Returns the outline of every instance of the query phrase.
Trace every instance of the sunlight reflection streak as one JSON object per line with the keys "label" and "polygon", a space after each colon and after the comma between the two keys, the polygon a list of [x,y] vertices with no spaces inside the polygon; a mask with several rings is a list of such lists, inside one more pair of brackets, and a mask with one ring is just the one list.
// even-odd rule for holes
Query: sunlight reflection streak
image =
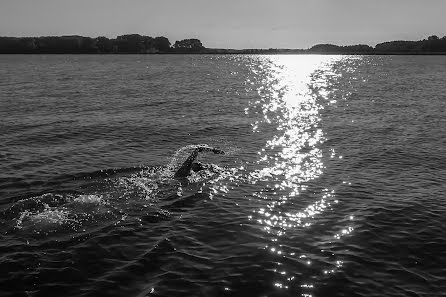
{"label": "sunlight reflection streak", "polygon": [[[253,172],[249,178],[253,181],[267,181],[273,184],[266,184],[264,189],[253,195],[268,202],[267,207],[258,209],[256,220],[265,232],[276,237],[272,240],[273,244],[266,247],[270,253],[280,256],[291,256],[295,253],[287,253],[277,240],[290,229],[302,228],[307,229],[315,223],[316,218],[337,203],[334,191],[326,188],[317,194],[320,198],[312,199],[309,205],[299,211],[281,207],[281,205],[295,205],[295,199],[307,190],[309,182],[318,178],[323,174],[324,168],[322,145],[326,139],[320,124],[321,120],[320,112],[326,106],[337,102],[331,98],[328,78],[334,78],[340,75],[333,70],[333,65],[343,57],[336,56],[285,56],[259,56],[261,66],[253,66],[252,72],[258,80],[248,82],[258,86],[257,93],[261,99],[252,101],[244,113],[259,115],[252,125],[253,132],[271,133],[271,137],[263,149],[258,152],[259,158],[257,162],[263,168]],[[354,228],[348,227],[333,236],[337,239],[352,232]],[[275,282],[274,286],[282,289],[289,287],[281,282]],[[313,284],[302,284],[302,288],[313,289]],[[310,258],[301,263],[309,266],[313,264]],[[287,276],[284,281],[291,282],[295,276]],[[341,267],[343,262],[338,260],[335,267]],[[282,270],[277,274],[288,275],[286,270]],[[332,158],[336,155],[333,149],[330,153]]]}

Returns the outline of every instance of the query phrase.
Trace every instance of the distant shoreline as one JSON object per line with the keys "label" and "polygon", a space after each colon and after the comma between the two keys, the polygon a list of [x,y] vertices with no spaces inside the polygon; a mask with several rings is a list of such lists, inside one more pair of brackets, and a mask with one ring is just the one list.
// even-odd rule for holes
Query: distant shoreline
{"label": "distant shoreline", "polygon": [[140,56],[149,55],[163,55],[167,56],[172,55],[172,56],[177,55],[336,55],[371,56],[439,56],[446,55],[446,52],[385,52],[363,53],[352,53],[348,52],[342,53],[321,52],[323,53],[307,52],[303,53],[299,52],[295,52],[265,51],[260,50],[255,52],[241,50],[236,52],[211,52],[213,51],[205,52],[192,53],[182,52],[170,52],[148,53],[0,53],[0,55],[9,55],[13,56],[28,55],[80,55],[102,56],[123,55],[142,55]]}
{"label": "distant shoreline", "polygon": [[114,39],[103,37],[92,38],[74,35],[70,36],[19,37],[0,37],[0,54],[212,54],[242,54],[285,55],[289,54],[296,55],[315,54],[338,55],[446,55],[446,36],[441,38],[434,35],[419,41],[391,41],[378,44],[374,47],[362,44],[356,45],[341,46],[330,44],[319,44],[307,49],[230,49],[208,48],[204,47],[199,39],[186,39],[174,42],[173,46],[166,37],[153,37],[136,34],[120,35]]}

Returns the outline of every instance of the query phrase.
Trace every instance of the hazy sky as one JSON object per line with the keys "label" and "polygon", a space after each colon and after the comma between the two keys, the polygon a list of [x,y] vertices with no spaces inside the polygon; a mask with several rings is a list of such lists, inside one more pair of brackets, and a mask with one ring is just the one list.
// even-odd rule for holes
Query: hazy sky
{"label": "hazy sky", "polygon": [[152,36],[165,36],[173,43],[177,40],[188,38],[199,38],[206,47],[241,48],[305,48],[318,43],[353,44],[362,43],[373,45],[381,41],[400,40],[418,40],[434,34],[440,37],[446,35],[446,0],[274,0],[105,0],[0,0],[0,36],[80,35],[93,37],[100,36],[114,37],[125,33],[136,33]]}

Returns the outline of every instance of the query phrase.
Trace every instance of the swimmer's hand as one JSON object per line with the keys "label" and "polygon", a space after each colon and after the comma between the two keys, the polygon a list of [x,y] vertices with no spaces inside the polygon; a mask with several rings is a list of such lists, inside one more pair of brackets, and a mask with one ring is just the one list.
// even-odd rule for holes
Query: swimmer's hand
{"label": "swimmer's hand", "polygon": [[216,154],[224,154],[226,153],[222,150],[215,148],[207,146],[201,145],[200,146],[196,146],[198,147],[196,148],[198,152],[212,152]]}

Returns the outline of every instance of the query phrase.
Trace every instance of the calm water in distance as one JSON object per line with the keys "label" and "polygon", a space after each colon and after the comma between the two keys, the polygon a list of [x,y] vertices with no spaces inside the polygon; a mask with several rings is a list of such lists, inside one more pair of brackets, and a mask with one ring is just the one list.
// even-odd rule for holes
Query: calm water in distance
{"label": "calm water in distance", "polygon": [[[248,55],[214,56],[174,55],[40,56],[2,55],[0,63],[0,296],[295,296],[310,297],[343,296],[446,296],[446,96],[446,56],[264,56]],[[199,161],[219,166],[217,171],[207,170],[184,179],[173,178],[173,173],[196,144],[207,144],[226,150],[226,155],[200,154]]]}

